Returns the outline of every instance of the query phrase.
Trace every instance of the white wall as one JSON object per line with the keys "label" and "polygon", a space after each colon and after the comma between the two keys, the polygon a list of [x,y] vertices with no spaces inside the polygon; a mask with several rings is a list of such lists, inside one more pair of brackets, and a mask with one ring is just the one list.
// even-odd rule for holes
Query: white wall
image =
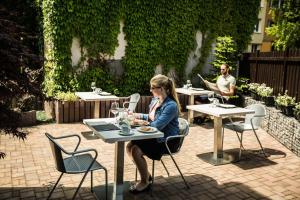
{"label": "white wall", "polygon": [[[192,70],[197,65],[199,61],[198,61],[201,56],[201,52],[200,52],[202,45],[203,36],[201,32],[197,31],[195,38],[197,45],[196,49],[190,52],[185,68],[185,74],[188,75]],[[121,60],[124,55],[125,57],[125,49],[127,45],[127,43],[125,39],[125,35],[123,31],[124,23],[123,19],[120,22],[120,32],[117,38],[118,40],[118,44],[117,48],[116,48],[113,56],[109,57],[110,59]],[[80,40],[77,38],[73,38],[71,49],[72,57],[71,55],[72,62],[72,66],[74,66],[78,65],[82,55],[80,44]],[[208,72],[209,70],[209,66],[207,63],[203,69],[203,72]],[[159,71],[161,71],[160,67],[162,66],[158,65],[156,70],[155,68],[156,73]],[[86,60],[83,64],[83,67],[87,67],[87,63]],[[83,49],[83,53],[85,54],[87,49]],[[84,68],[83,68],[79,69],[80,70],[84,70]],[[212,59],[210,55],[209,60]]]}

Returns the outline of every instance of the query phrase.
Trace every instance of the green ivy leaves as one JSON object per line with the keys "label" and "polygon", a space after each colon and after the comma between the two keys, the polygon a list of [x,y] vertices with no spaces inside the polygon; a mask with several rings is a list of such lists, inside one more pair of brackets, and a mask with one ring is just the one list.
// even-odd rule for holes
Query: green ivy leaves
{"label": "green ivy leaves", "polygon": [[[45,66],[45,79],[44,86],[46,93],[51,96],[59,91],[89,90],[90,79],[96,78],[107,85],[109,91],[118,88],[122,96],[137,92],[144,94],[149,93],[149,81],[153,75],[157,65],[163,66],[163,72],[167,73],[170,69],[174,69],[182,82],[186,79],[184,71],[189,53],[196,48],[195,34],[200,30],[204,35],[202,43],[201,54],[198,66],[192,72],[200,71],[202,66],[207,62],[207,58],[211,49],[211,45],[217,36],[230,35],[236,41],[239,51],[244,49],[250,38],[257,16],[260,0],[222,0],[218,1],[210,0],[159,0],[155,1],[109,0],[91,0],[87,1],[77,0],[44,0],[42,3],[46,61]],[[116,85],[113,80],[104,69],[92,69],[83,74],[74,71],[71,65],[71,47],[73,37],[80,38],[80,45],[87,50],[87,57],[94,58],[100,54],[113,55],[115,48],[118,44],[117,37],[120,28],[119,24],[121,19],[125,21],[124,32],[127,43],[125,55],[122,61],[125,71],[124,77]]]}

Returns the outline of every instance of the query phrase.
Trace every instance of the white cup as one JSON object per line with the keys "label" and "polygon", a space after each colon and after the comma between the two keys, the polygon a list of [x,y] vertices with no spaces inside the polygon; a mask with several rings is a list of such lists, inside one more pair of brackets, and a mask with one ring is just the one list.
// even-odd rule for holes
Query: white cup
{"label": "white cup", "polygon": [[102,89],[100,88],[96,88],[95,91],[96,94],[100,94],[102,91]]}

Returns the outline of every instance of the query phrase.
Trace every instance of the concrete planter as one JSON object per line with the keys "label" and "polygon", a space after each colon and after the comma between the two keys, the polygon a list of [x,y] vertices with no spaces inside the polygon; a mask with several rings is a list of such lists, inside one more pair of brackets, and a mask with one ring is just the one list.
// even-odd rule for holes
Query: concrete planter
{"label": "concrete planter", "polygon": [[21,126],[29,126],[36,125],[36,112],[34,109],[33,111],[21,112],[20,115],[20,119],[18,123]]}
{"label": "concrete planter", "polygon": [[[287,116],[277,109],[273,107],[266,107],[267,115],[264,119],[262,124],[262,128],[269,134],[271,135],[277,140],[281,143],[287,148],[293,152],[298,156],[300,156],[300,121],[293,117]],[[261,103],[251,98],[247,97],[245,99],[245,106],[247,106],[253,104]]]}

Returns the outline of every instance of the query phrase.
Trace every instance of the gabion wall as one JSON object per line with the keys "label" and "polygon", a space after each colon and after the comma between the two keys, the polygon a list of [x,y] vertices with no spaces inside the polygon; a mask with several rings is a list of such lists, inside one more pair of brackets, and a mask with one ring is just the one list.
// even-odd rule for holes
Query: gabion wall
{"label": "gabion wall", "polygon": [[[262,126],[263,129],[286,147],[293,152],[298,156],[300,156],[300,122],[295,119],[296,118],[285,116],[287,115],[282,114],[280,110],[278,110],[274,107],[266,107],[267,115],[264,120]],[[245,106],[246,106],[259,103],[264,104],[263,102],[257,101],[249,97],[245,97]]]}

